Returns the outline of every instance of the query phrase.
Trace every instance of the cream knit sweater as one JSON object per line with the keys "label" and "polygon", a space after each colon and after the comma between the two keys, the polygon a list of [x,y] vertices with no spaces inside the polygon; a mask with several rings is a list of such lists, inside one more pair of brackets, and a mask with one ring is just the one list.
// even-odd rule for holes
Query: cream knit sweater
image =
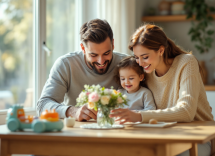
{"label": "cream knit sweater", "polygon": [[170,68],[166,74],[161,77],[156,76],[155,71],[147,75],[147,84],[152,93],[154,97],[156,106],[157,106],[157,110],[141,111],[142,119],[143,122],[148,122],[151,118],[156,119],[159,121],[175,121],[180,122],[203,121],[213,121],[213,116],[209,104],[207,100],[206,94],[199,70],[198,62],[193,55],[187,54],[181,54],[175,58]]}

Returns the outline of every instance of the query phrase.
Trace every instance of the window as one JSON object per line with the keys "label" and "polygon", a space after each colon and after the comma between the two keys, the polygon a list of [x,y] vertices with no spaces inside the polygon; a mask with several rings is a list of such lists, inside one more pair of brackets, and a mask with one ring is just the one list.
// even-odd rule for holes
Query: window
{"label": "window", "polygon": [[33,49],[32,45],[33,41],[33,6],[33,0],[4,0],[0,2],[0,111],[7,109],[16,103],[21,103],[27,108],[33,107],[33,71]]}
{"label": "window", "polygon": [[[51,67],[57,58],[62,55],[79,49],[79,40],[75,40],[74,38],[79,38],[79,30],[82,22],[75,14],[81,15],[82,2],[79,0],[65,0],[63,3],[58,0],[2,0],[0,3],[0,124],[4,124],[6,116],[7,110],[9,108],[13,105],[19,103],[24,105],[26,114],[36,115],[35,110],[36,103],[40,96],[43,87],[48,77]],[[51,48],[50,52],[48,48]]]}

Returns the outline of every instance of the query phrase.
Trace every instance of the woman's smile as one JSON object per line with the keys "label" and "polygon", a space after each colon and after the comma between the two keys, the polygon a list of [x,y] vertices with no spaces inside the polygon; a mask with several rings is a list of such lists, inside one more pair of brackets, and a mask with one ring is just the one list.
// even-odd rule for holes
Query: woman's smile
{"label": "woman's smile", "polygon": [[146,66],[145,65],[144,70],[148,70],[150,68],[151,64]]}

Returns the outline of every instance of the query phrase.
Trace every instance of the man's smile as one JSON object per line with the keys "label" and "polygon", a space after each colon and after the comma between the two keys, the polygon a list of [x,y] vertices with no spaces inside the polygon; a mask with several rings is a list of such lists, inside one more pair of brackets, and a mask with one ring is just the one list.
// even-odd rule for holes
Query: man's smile
{"label": "man's smile", "polygon": [[101,65],[102,64],[95,63],[95,65],[100,69],[104,69],[102,68],[106,67],[107,63],[106,61],[105,63]]}

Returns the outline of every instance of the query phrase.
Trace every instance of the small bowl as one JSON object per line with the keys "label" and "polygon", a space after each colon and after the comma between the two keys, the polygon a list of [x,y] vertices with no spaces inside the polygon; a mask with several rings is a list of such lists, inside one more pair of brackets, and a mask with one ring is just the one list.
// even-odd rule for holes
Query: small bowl
{"label": "small bowl", "polygon": [[64,124],[68,127],[74,127],[75,123],[75,118],[71,117],[67,118],[64,118]]}

